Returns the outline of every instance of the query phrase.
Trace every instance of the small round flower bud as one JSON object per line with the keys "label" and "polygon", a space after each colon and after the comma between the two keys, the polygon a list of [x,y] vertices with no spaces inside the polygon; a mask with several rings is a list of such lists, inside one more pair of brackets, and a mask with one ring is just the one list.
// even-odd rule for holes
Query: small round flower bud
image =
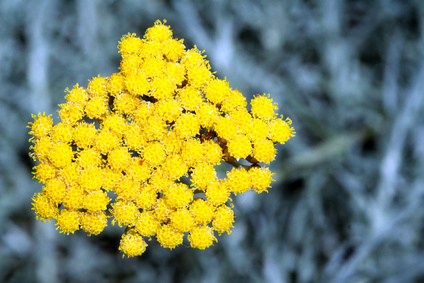
{"label": "small round flower bud", "polygon": [[237,159],[243,158],[243,159],[250,155],[250,154],[252,150],[252,145],[248,138],[244,135],[240,135],[236,136],[232,139],[228,141],[227,145],[228,147],[228,151],[230,155],[231,156]]}
{"label": "small round flower bud", "polygon": [[127,35],[122,36],[121,40],[118,45],[119,53],[121,53],[124,57],[124,55],[135,54],[139,53],[140,50],[143,44],[141,39],[137,37],[135,33],[130,34],[129,32]]}
{"label": "small round flower bud", "polygon": [[31,146],[30,149],[33,149],[33,153],[29,155],[35,160],[42,161],[46,161],[50,152],[51,148],[53,144],[50,138],[48,137],[44,137],[36,140],[35,145]]}
{"label": "small round flower bud", "polygon": [[270,184],[273,181],[272,176],[273,175],[269,169],[267,168],[253,167],[251,168],[250,168],[248,172],[252,183],[252,187],[255,191],[259,193],[264,192],[268,192],[267,188],[271,187]]}
{"label": "small round flower bud", "polygon": [[107,78],[106,78],[99,75],[97,77],[93,77],[89,82],[87,86],[87,90],[90,96],[93,97],[99,97],[103,98],[107,97],[107,90],[106,86],[107,82]]}
{"label": "small round flower bud", "polygon": [[84,192],[83,188],[77,185],[68,188],[65,194],[65,199],[64,197],[63,203],[66,208],[73,209],[79,209],[83,207],[84,193]]}
{"label": "small round flower bud", "polygon": [[247,191],[252,188],[251,178],[247,171],[243,168],[233,168],[229,173],[228,171],[225,181],[230,191],[234,192],[237,196],[238,193],[243,193]]}
{"label": "small round flower bud", "polygon": [[274,144],[271,140],[265,139],[263,140],[254,142],[253,153],[253,157],[260,162],[263,162],[268,164],[275,159],[275,154],[276,156],[277,151],[275,148]]}
{"label": "small round flower bud", "polygon": [[33,201],[32,206],[33,204],[33,209],[37,215],[43,221],[48,220],[55,217],[58,212],[59,212],[58,207],[56,203],[50,199],[46,193],[36,193],[32,199]]}
{"label": "small round flower bud", "polygon": [[106,192],[101,191],[103,190],[97,189],[99,190],[95,190],[88,192],[85,196],[83,200],[83,206],[86,210],[91,211],[102,211],[106,210],[106,207],[109,203],[111,199],[107,197],[107,196]]}
{"label": "small round flower bud", "polygon": [[184,207],[190,203],[192,201],[193,197],[193,190],[189,189],[186,184],[179,183],[181,184],[172,184],[170,188],[164,193],[164,198],[168,206],[172,208],[180,208]]}
{"label": "small round flower bud", "polygon": [[63,202],[67,188],[65,183],[59,179],[54,178],[48,180],[44,189],[44,191],[49,198],[55,203],[58,204]]}
{"label": "small round flower bud", "polygon": [[62,209],[56,218],[56,224],[57,228],[55,229],[60,229],[60,233],[68,233],[66,234],[72,233],[72,234],[80,228],[81,216],[81,212],[77,211],[78,210],[66,209]]}
{"label": "small round flower bud", "polygon": [[81,87],[77,84],[73,86],[72,90],[66,89],[65,91],[69,93],[65,96],[65,97],[68,102],[70,102],[81,105],[83,106],[86,102],[88,99],[88,95],[86,90],[84,89],[86,88]]}
{"label": "small round flower bud", "polygon": [[84,149],[88,148],[94,145],[98,130],[96,129],[94,124],[90,124],[83,122],[81,123],[75,127],[74,134],[74,141],[77,147]]}
{"label": "small round flower bud", "polygon": [[152,237],[150,236],[155,236],[157,232],[160,227],[160,222],[156,219],[154,217],[152,212],[150,211],[145,211],[140,214],[137,218],[136,222],[135,223],[135,228],[138,233],[143,236]]}
{"label": "small round flower bud", "polygon": [[158,142],[151,142],[145,147],[144,154],[144,158],[145,162],[146,162],[153,167],[155,167],[161,164],[162,164],[165,159],[166,155],[162,145]]}
{"label": "small round flower bud", "polygon": [[295,135],[294,127],[293,129],[291,126],[292,121],[288,118],[284,120],[281,117],[280,119],[276,119],[271,121],[269,125],[269,127],[270,139],[275,142],[281,143],[285,143],[288,140]]}
{"label": "small round flower bud", "polygon": [[81,226],[84,231],[88,233],[89,237],[91,235],[97,235],[101,233],[107,225],[107,217],[104,211],[94,211],[92,212],[86,212],[82,214],[81,221]]}
{"label": "small round flower bud", "polygon": [[158,42],[162,42],[172,37],[172,31],[169,26],[165,26],[164,23],[166,23],[165,19],[163,23],[162,22],[158,20],[154,23],[153,27],[151,27],[146,30],[145,37],[148,41]]}
{"label": "small round flower bud", "polygon": [[182,208],[177,210],[171,214],[170,219],[170,225],[181,232],[187,232],[191,230],[194,225],[194,218],[186,208]]}
{"label": "small round flower bud", "polygon": [[70,144],[73,140],[73,135],[74,129],[70,124],[62,123],[58,123],[52,128],[51,137],[52,142],[57,143],[68,143]]}
{"label": "small round flower bud", "polygon": [[123,233],[120,243],[119,249],[122,253],[123,251],[123,256],[133,257],[142,255],[145,251],[147,246],[149,246],[147,244],[139,234],[133,231],[130,231],[124,234]]}
{"label": "small round flower bud", "polygon": [[53,127],[53,121],[50,114],[49,116],[48,116],[44,114],[38,113],[38,116],[32,115],[31,115],[35,122],[31,122],[30,121],[29,126],[32,130],[28,133],[31,135],[36,139],[47,136],[51,131]]}
{"label": "small round flower bud", "polygon": [[188,239],[190,242],[192,248],[196,248],[202,250],[211,246],[216,239],[211,228],[207,226],[201,226],[195,228],[191,230],[189,236],[188,234]]}
{"label": "small round flower bud", "polygon": [[63,143],[59,143],[57,144],[53,144],[48,158],[51,163],[58,168],[62,168],[68,165],[72,162],[74,155],[74,153],[71,146],[67,144]]}
{"label": "small round flower bud", "polygon": [[219,207],[218,207],[215,212],[214,219],[212,223],[213,230],[217,231],[219,235],[220,235],[226,231],[229,235],[232,231],[230,230],[233,226],[234,218],[234,213],[233,211],[230,207],[223,205]]}
{"label": "small round flower bud", "polygon": [[205,224],[209,223],[212,219],[214,214],[214,210],[213,206],[209,204],[209,203],[202,199],[195,199],[190,206],[189,210],[190,212],[193,216],[197,224]]}
{"label": "small round flower bud", "polygon": [[163,225],[158,229],[156,237],[161,246],[165,248],[172,249],[182,244],[183,240],[184,233],[177,230],[171,226],[169,225]]}
{"label": "small round flower bud", "polygon": [[138,209],[134,203],[130,201],[120,199],[113,204],[112,203],[112,208],[111,212],[113,216],[115,221],[117,222],[119,226],[124,225],[134,225],[135,222],[139,213]]}
{"label": "small round flower bud", "polygon": [[187,139],[195,135],[199,132],[200,126],[200,124],[195,115],[190,113],[182,113],[176,121],[174,127],[175,132],[180,136],[185,139]]}
{"label": "small round flower bud", "polygon": [[142,187],[140,193],[136,196],[135,201],[138,207],[144,210],[149,210],[156,205],[157,205],[158,199],[158,194],[157,190],[156,190],[150,186],[144,186],[146,187]]}
{"label": "small round flower bud", "polygon": [[230,192],[227,187],[225,182],[224,182],[220,180],[219,181],[213,182],[209,184],[206,190],[205,195],[207,202],[214,206],[216,206],[220,205],[224,203],[228,200],[230,193]]}
{"label": "small round flower bud", "polygon": [[273,103],[273,99],[269,98],[269,93],[267,96],[263,95],[258,95],[253,98],[250,103],[252,107],[251,110],[252,115],[256,118],[258,118],[266,122],[276,117],[276,113],[275,112],[278,108],[276,103]]}
{"label": "small round flower bud", "polygon": [[[107,91],[113,96],[114,96],[121,92],[125,89],[125,78],[122,73],[112,73],[110,77],[108,78],[107,83]],[[141,41],[142,40],[138,39],[136,40],[140,40]]]}

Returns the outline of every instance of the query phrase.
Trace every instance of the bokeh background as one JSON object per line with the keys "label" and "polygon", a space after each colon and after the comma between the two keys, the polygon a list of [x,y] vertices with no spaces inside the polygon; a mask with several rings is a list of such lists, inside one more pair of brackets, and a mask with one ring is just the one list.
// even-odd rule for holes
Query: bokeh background
{"label": "bokeh background", "polygon": [[[297,0],[135,1],[104,1],[0,0],[0,282],[342,282],[424,282],[424,2],[419,0]],[[31,196],[41,190],[41,184],[32,179],[31,167],[35,165],[28,156],[29,138],[26,127],[33,113],[44,112],[56,115],[57,104],[64,102],[64,89],[75,84],[86,85],[89,79],[98,75],[107,76],[118,70],[120,57],[116,47],[122,35],[131,32],[141,35],[157,19],[167,19],[177,38],[183,38],[188,49],[196,45],[206,53],[217,76],[227,80],[250,99],[254,93],[270,93],[279,106],[279,113],[292,118],[297,136],[278,148],[278,158],[271,165],[276,180],[268,194],[247,193],[234,198],[236,220],[232,235],[222,235],[214,246],[204,251],[196,250],[184,246],[171,251],[161,248],[153,239],[143,257],[123,259],[118,251],[121,228],[110,226],[99,236],[87,237],[83,231],[68,236],[57,233],[53,224],[38,222],[31,208]]]}

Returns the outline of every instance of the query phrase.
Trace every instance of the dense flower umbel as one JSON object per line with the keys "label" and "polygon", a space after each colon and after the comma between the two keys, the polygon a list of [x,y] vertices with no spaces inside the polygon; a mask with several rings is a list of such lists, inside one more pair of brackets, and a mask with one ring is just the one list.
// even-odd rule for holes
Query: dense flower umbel
{"label": "dense flower umbel", "polygon": [[[107,78],[99,76],[92,79],[86,88],[78,85],[67,91],[66,103],[59,105],[59,122],[55,125],[51,117],[44,114],[33,115],[34,122],[29,123],[32,145],[30,155],[39,162],[34,171],[35,178],[45,185],[43,192],[34,194],[33,209],[42,221],[53,219],[61,233],[73,233],[81,228],[90,235],[101,233],[107,225],[107,218],[113,218],[112,222],[126,227],[119,249],[129,257],[141,255],[146,249],[145,236],[149,239],[154,236],[163,247],[172,249],[181,244],[185,235],[193,248],[204,249],[212,245],[217,240],[214,234],[231,233],[234,219],[230,196],[249,191],[266,192],[273,180],[271,171],[258,163],[269,164],[276,156],[275,144],[285,142],[295,135],[289,118],[276,117],[277,106],[268,95],[256,95],[251,102],[251,111],[246,111],[247,101],[240,92],[229,87],[229,82],[215,78],[203,53],[196,48],[186,50],[182,40],[173,39],[171,28],[158,20],[146,33],[142,39],[133,34],[124,35],[118,46],[122,58],[119,72]],[[224,179],[218,179],[215,168],[222,160],[235,166]],[[252,166],[242,166],[235,161],[246,159]],[[113,193],[116,199],[112,204]]]}

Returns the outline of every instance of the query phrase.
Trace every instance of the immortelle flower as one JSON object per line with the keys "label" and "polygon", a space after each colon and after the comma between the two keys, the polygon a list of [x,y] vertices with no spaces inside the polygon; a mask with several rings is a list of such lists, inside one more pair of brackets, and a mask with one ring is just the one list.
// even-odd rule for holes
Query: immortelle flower
{"label": "immortelle flower", "polygon": [[[164,248],[172,249],[182,244],[185,236],[192,248],[205,249],[217,241],[215,234],[230,233],[235,219],[230,195],[242,194],[249,190],[268,192],[274,174],[265,166],[275,159],[277,143],[284,143],[296,134],[289,118],[277,117],[277,106],[269,95],[256,95],[251,101],[251,110],[247,111],[247,101],[240,92],[230,87],[227,81],[216,78],[205,55],[195,47],[186,51],[183,41],[172,38],[172,31],[165,21],[156,21],[141,39],[134,34],[124,35],[118,45],[121,56],[120,71],[109,76],[92,78],[86,88],[77,84],[71,89],[66,89],[66,103],[59,105],[59,123],[54,124],[51,115],[39,113],[29,125],[32,145],[30,156],[39,163],[34,168],[34,177],[44,184],[43,190],[33,196],[33,209],[40,221],[55,219],[57,229],[67,234],[82,230],[89,235],[98,235],[106,228],[109,217],[120,226],[126,227],[121,239],[119,250],[129,257],[142,255],[147,246],[145,241],[155,237]],[[235,167],[222,179],[218,178],[216,168],[223,160]],[[244,159],[249,166],[237,162]]]}

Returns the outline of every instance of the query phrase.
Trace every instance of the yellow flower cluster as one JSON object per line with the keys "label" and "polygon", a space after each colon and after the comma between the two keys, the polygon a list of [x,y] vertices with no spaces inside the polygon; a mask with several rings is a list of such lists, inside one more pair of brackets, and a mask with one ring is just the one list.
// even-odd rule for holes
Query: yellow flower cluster
{"label": "yellow flower cluster", "polygon": [[[273,180],[271,171],[257,163],[269,164],[276,156],[275,144],[288,141],[295,133],[288,118],[276,117],[277,106],[268,95],[258,95],[252,99],[250,112],[247,108],[246,98],[238,91],[229,87],[229,83],[214,76],[203,53],[196,48],[186,50],[182,40],[173,39],[171,28],[158,20],[141,39],[134,34],[124,35],[118,46],[122,58],[119,72],[107,77],[94,77],[85,88],[78,85],[67,91],[66,103],[59,105],[59,123],[54,124],[52,118],[44,114],[33,115],[34,121],[29,123],[32,145],[30,155],[38,162],[33,176],[44,184],[43,191],[33,196],[33,209],[42,221],[53,219],[61,233],[73,233],[80,229],[97,236],[107,226],[108,218],[113,218],[112,223],[127,227],[118,248],[129,257],[141,255],[146,249],[145,236],[149,239],[154,236],[163,247],[171,249],[182,244],[185,235],[193,248],[204,249],[212,245],[217,240],[214,234],[231,233],[234,219],[230,195],[245,192],[252,189],[259,193],[266,192]],[[217,178],[216,167],[222,160],[235,166],[223,179]],[[242,166],[234,160],[246,159],[252,166]]]}

